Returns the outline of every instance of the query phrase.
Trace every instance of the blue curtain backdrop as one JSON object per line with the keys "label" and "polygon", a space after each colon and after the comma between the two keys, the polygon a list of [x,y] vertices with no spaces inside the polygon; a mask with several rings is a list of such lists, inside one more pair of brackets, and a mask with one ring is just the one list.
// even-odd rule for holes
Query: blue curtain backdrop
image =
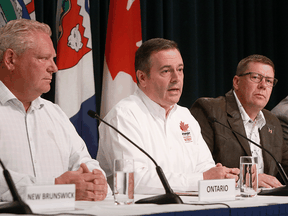
{"label": "blue curtain backdrop", "polygon": [[[143,41],[156,37],[161,37],[174,40],[178,43],[183,57],[185,66],[184,73],[184,90],[179,104],[189,108],[198,97],[216,97],[224,94],[231,89],[233,77],[238,63],[242,58],[255,53],[264,55],[272,59],[276,68],[276,77],[279,81],[272,93],[271,99],[266,108],[270,110],[288,94],[286,83],[288,79],[288,32],[288,0],[282,0],[198,0],[141,0],[142,34]],[[94,69],[95,77],[97,111],[100,112],[103,67],[109,0],[92,0],[90,3],[93,46]],[[56,0],[36,0],[35,4],[37,20],[45,22],[55,29]],[[52,84],[52,90],[43,96],[54,102],[54,84]],[[56,47],[55,32],[53,38]]]}

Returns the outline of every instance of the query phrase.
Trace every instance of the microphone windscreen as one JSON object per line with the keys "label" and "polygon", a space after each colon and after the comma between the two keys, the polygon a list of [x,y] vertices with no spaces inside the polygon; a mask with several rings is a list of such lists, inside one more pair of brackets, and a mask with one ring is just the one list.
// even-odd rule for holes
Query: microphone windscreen
{"label": "microphone windscreen", "polygon": [[96,112],[95,112],[91,110],[90,109],[87,113],[90,117],[95,118],[96,118]]}

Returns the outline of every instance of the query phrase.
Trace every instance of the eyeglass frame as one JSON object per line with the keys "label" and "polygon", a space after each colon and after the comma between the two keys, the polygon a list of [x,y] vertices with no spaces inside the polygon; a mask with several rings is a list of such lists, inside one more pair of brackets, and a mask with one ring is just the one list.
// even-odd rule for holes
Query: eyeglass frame
{"label": "eyeglass frame", "polygon": [[[261,83],[263,79],[264,78],[265,78],[265,82],[267,86],[274,87],[275,87],[276,83],[277,85],[278,80],[276,78],[268,77],[263,76],[263,75],[256,72],[246,72],[248,73],[244,73],[237,76],[239,77],[249,75],[250,75],[250,80],[255,83]],[[253,74],[255,74],[261,77],[260,81],[258,82],[254,81],[251,76]],[[273,79],[273,83],[272,86],[268,85],[266,81],[267,78]]]}

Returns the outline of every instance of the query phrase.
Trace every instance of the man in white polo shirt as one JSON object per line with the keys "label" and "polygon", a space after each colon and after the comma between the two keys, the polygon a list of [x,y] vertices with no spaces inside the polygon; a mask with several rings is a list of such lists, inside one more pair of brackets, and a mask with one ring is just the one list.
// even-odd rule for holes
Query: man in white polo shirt
{"label": "man in white polo shirt", "polygon": [[[210,152],[205,142],[202,137],[198,123],[190,113],[188,109],[177,105],[182,92],[184,73],[183,75],[184,64],[179,50],[177,44],[173,41],[167,40],[160,38],[156,38],[144,42],[137,51],[135,58],[135,68],[138,88],[134,94],[122,100],[106,115],[105,120],[117,128],[143,149],[149,153],[162,168],[172,188],[177,191],[189,191],[197,189],[199,180],[210,179],[236,178],[240,170],[227,168],[219,164],[215,165]],[[158,193],[163,193],[163,187],[156,173],[155,166],[150,159],[112,129],[102,123],[99,125],[99,132],[100,139],[97,159],[106,173],[109,185],[113,185],[111,181],[113,170],[113,161],[117,158],[133,158],[135,167],[134,178],[135,176],[135,193],[145,194]]]}

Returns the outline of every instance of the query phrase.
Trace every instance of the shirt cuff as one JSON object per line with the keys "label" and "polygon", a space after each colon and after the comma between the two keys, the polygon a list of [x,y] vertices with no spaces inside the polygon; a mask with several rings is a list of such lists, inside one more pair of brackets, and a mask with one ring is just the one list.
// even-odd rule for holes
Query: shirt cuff
{"label": "shirt cuff", "polygon": [[201,180],[203,180],[203,173],[195,173],[193,174],[188,176],[189,186],[189,191],[198,191],[198,182]]}
{"label": "shirt cuff", "polygon": [[37,178],[35,182],[35,185],[55,185],[55,178],[51,177],[52,178]]}

